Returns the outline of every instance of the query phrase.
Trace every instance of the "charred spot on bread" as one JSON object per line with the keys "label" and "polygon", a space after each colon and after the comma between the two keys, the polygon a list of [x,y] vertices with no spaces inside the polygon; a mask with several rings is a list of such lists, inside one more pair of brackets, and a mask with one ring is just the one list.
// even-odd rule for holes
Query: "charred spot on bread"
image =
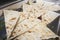
{"label": "charred spot on bread", "polygon": [[14,35],[16,32],[13,32]]}
{"label": "charred spot on bread", "polygon": [[27,26],[27,24],[24,24],[24,26]]}
{"label": "charred spot on bread", "polygon": [[42,15],[37,18],[41,20],[42,20]]}
{"label": "charred spot on bread", "polygon": [[15,39],[18,40],[20,39]]}
{"label": "charred spot on bread", "polygon": [[28,12],[33,12],[31,10]]}
{"label": "charred spot on bread", "polygon": [[6,28],[8,29],[10,27],[7,26]]}
{"label": "charred spot on bread", "polygon": [[12,37],[13,37],[16,32],[13,32]]}
{"label": "charred spot on bread", "polygon": [[18,30],[19,33],[21,30]]}
{"label": "charred spot on bread", "polygon": [[31,33],[31,31],[27,31],[30,33]]}
{"label": "charred spot on bread", "polygon": [[11,20],[15,20],[17,18],[15,17],[13,18],[9,19]]}
{"label": "charred spot on bread", "polygon": [[45,18],[44,21],[47,21]]}

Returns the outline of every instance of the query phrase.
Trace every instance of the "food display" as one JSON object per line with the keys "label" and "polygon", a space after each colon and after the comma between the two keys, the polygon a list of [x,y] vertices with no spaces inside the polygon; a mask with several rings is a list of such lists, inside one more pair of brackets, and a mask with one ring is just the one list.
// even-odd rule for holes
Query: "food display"
{"label": "food display", "polygon": [[[31,0],[29,2],[29,4],[25,3],[24,3],[22,7],[23,11],[21,12],[16,11],[12,10],[2,10],[2,11],[4,14],[5,22],[5,26],[7,35],[7,39],[5,40],[47,40],[51,38],[56,38],[60,37],[57,35],[51,30],[47,27],[47,24],[51,23],[53,21],[59,16],[60,16],[60,14],[59,14],[53,11],[60,10],[60,6],[58,5],[53,4],[55,3],[46,2],[41,0],[39,4],[39,1],[37,0],[37,2],[36,3],[32,3]],[[30,4],[30,2],[31,2],[31,3]]]}

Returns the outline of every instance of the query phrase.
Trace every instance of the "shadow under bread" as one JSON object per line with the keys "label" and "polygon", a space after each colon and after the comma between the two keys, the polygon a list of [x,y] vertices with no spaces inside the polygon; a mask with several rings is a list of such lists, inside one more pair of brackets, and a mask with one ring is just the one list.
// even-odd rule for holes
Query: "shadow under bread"
{"label": "shadow under bread", "polygon": [[[59,36],[60,36],[60,28],[59,26],[59,31],[58,28],[59,20],[60,16],[57,17],[57,18],[47,25],[49,29],[50,29],[56,34]],[[57,31],[57,29],[58,30],[58,34]]]}
{"label": "shadow under bread", "polygon": [[2,13],[2,15],[0,17],[0,38],[3,40],[5,40],[7,36],[6,35],[6,31],[5,24],[5,20],[4,13]]}

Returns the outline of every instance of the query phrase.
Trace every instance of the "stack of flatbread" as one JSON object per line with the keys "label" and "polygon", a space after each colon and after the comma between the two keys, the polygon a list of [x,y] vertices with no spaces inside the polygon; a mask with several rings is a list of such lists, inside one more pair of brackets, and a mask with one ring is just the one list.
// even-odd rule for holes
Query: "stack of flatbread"
{"label": "stack of flatbread", "polygon": [[[42,4],[40,3],[30,3],[30,5],[28,4],[23,4],[23,12],[19,12],[11,10],[3,10],[5,18],[5,24],[7,35],[7,40],[42,40],[52,38],[54,38],[59,37],[47,27],[47,24],[51,23],[54,19],[58,17],[60,14],[54,12],[52,11],[59,10],[59,8],[60,6],[59,6],[52,4],[48,3],[50,4],[48,6],[47,3],[43,2]],[[46,7],[45,8],[45,6],[46,6]],[[54,8],[54,6],[55,6],[55,7]],[[52,8],[54,9],[51,9]]]}

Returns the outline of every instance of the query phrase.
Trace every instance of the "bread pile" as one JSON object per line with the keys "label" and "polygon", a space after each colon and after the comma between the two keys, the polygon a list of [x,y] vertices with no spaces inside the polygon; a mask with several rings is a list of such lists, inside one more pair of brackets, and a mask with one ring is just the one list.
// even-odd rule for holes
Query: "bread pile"
{"label": "bread pile", "polygon": [[47,24],[51,23],[55,18],[57,18],[60,14],[59,14],[55,12],[52,11],[60,10],[59,6],[60,8],[60,6],[46,2],[42,1],[44,2],[40,1],[43,3],[39,3],[37,0],[37,3],[23,4],[23,12],[21,12],[10,10],[3,10],[4,12],[5,20],[5,24],[7,35],[7,40],[13,40],[11,39],[16,40],[41,40],[46,39],[59,37],[47,27]]}

